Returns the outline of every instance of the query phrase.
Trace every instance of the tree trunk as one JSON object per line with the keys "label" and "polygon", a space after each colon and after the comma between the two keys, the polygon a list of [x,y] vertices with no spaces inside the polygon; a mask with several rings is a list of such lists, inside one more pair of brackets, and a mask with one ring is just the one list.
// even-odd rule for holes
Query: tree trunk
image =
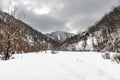
{"label": "tree trunk", "polygon": [[8,34],[8,41],[7,45],[8,45],[7,49],[4,55],[4,60],[8,60],[10,58],[10,54],[9,50],[10,48],[10,42],[9,38],[10,36]]}

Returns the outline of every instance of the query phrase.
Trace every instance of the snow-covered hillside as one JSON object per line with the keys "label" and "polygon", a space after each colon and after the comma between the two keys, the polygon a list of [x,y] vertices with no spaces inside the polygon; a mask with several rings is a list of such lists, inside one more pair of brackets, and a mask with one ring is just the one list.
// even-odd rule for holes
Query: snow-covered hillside
{"label": "snow-covered hillside", "polygon": [[56,41],[60,42],[64,42],[66,39],[71,37],[75,35],[74,34],[62,31],[54,31],[56,32],[52,32],[51,34],[46,34],[46,35]]}
{"label": "snow-covered hillside", "polygon": [[74,51],[96,51],[96,49],[94,49],[93,44],[97,44],[97,42],[95,38],[93,37],[88,37],[88,39],[86,40],[82,40],[76,43],[70,44],[66,47],[67,46],[63,47],[63,48],[67,50]]}
{"label": "snow-covered hillside", "polygon": [[49,54],[52,52],[50,51],[45,52],[47,53],[43,52],[36,53],[30,54],[18,54],[12,55],[16,58],[15,59],[11,59],[7,61],[0,61],[0,80],[120,80],[120,75],[119,77],[120,71],[120,64],[115,63],[109,60],[107,60],[103,59],[100,53],[94,52],[63,52],[61,51],[56,54]]}
{"label": "snow-covered hillside", "polygon": [[[59,46],[58,47],[60,51],[60,49],[63,50],[85,50],[83,51],[88,50],[95,50],[103,52],[103,51],[105,52],[107,51],[112,52],[116,52],[120,53],[120,6],[117,6],[119,7],[115,7],[112,11],[111,10],[108,14],[104,15],[102,19],[98,21],[92,26],[87,29],[89,30],[84,31],[80,36],[79,34],[74,36],[69,39],[68,39]],[[93,41],[92,39],[93,37]]]}

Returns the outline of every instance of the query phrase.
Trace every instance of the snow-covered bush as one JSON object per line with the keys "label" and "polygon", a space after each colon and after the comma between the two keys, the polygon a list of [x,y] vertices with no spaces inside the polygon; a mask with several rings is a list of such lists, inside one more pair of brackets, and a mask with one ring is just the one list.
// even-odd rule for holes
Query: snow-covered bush
{"label": "snow-covered bush", "polygon": [[105,52],[107,53],[103,53],[102,56],[104,59],[110,59],[112,61],[116,61],[114,62],[120,63],[120,54],[119,53],[115,53]]}
{"label": "snow-covered bush", "polygon": [[103,52],[102,57],[105,59],[110,59],[110,53],[108,52],[104,53]]}
{"label": "snow-covered bush", "polygon": [[111,55],[111,60],[116,62],[119,63],[120,63],[120,54],[116,53],[118,54]]}
{"label": "snow-covered bush", "polygon": [[52,49],[51,54],[55,54],[59,52],[55,51],[53,51]]}

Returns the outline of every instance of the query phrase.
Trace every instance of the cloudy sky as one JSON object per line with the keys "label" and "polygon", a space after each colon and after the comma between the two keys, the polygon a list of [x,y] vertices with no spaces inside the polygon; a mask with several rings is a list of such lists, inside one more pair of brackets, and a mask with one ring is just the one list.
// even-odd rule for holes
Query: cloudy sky
{"label": "cloudy sky", "polygon": [[[26,23],[30,25],[35,29],[44,33],[49,33],[55,31],[65,31],[75,33],[82,31],[83,31],[89,27],[90,26],[94,24],[94,23],[102,18],[102,16],[110,11],[112,7],[117,5],[119,4],[118,1],[120,0],[0,0],[0,8],[5,11],[9,12],[13,10],[13,6],[16,11],[17,9],[15,16],[20,19],[24,21]],[[9,6],[9,10],[8,8]]]}

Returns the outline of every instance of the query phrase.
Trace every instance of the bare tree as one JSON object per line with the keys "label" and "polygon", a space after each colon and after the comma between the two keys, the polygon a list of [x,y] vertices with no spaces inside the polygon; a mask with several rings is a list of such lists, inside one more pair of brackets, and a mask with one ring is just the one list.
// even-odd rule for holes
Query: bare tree
{"label": "bare tree", "polygon": [[84,51],[86,51],[87,42],[88,41],[84,40],[82,46]]}
{"label": "bare tree", "polygon": [[[0,26],[2,31],[3,31],[4,35],[3,34],[3,38],[0,42],[0,43],[4,49],[3,52],[3,60],[8,60],[13,53],[14,55],[15,49],[14,50],[15,46],[14,48],[15,42],[14,41],[16,37],[16,34],[19,30],[17,26],[18,25],[14,23],[14,16],[13,18],[14,14],[15,16],[16,10],[15,10],[11,12],[12,13],[8,15],[4,15],[2,19],[0,20],[3,21]],[[9,12],[9,9],[8,10]]]}
{"label": "bare tree", "polygon": [[13,54],[15,50],[14,49],[14,45],[15,45],[14,41],[15,39],[15,35],[18,31],[19,30],[16,25],[15,27],[13,24],[12,18],[7,18],[9,19],[6,25],[2,26],[5,28],[2,29],[4,33],[4,38],[1,42],[1,43],[4,48],[4,54],[3,58],[4,60],[8,60],[11,54]]}

